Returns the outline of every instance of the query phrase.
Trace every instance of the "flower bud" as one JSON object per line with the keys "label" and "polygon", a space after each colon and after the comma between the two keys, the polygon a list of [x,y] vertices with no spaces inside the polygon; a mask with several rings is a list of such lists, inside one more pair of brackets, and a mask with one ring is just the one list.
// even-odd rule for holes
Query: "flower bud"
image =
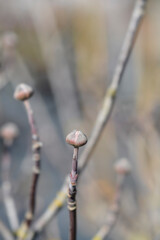
{"label": "flower bud", "polygon": [[23,84],[19,84],[16,88],[14,94],[14,98],[17,100],[24,101],[30,98],[34,93],[34,92],[33,88],[26,84],[22,83]]}
{"label": "flower bud", "polygon": [[85,134],[84,135],[81,131],[75,130],[72,131],[72,132],[67,135],[66,140],[67,143],[75,147],[76,148],[80,147],[86,144],[88,140]]}
{"label": "flower bud", "polygon": [[114,166],[115,171],[119,174],[126,174],[130,173],[131,169],[131,166],[127,159],[123,158],[119,160],[118,160]]}
{"label": "flower bud", "polygon": [[1,128],[0,131],[0,135],[3,139],[6,144],[8,145],[12,144],[13,140],[18,136],[19,132],[18,127],[13,123],[6,123],[8,124],[4,124]]}

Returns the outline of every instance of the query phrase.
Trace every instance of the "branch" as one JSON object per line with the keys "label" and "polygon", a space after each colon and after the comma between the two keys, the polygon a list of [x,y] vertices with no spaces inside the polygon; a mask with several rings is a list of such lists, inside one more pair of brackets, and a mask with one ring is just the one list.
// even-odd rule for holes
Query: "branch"
{"label": "branch", "polygon": [[33,90],[30,86],[23,84],[21,84],[17,86],[17,87],[14,94],[15,99],[23,101],[27,114],[32,136],[32,141],[33,159],[34,163],[33,168],[32,181],[31,185],[29,202],[29,206],[28,210],[25,215],[25,218],[17,232],[18,239],[21,240],[25,239],[27,233],[30,227],[34,217],[36,204],[36,195],[38,182],[40,171],[40,152],[42,145],[41,141],[40,143],[38,132],[36,126],[32,108],[28,99],[34,94]]}
{"label": "branch", "polygon": [[4,225],[4,224],[0,219],[0,233],[4,240],[14,240],[14,239],[11,233],[8,228]]}
{"label": "branch", "polygon": [[13,144],[15,139],[18,135],[19,132],[17,126],[13,123],[7,123],[2,126],[0,130],[0,135],[3,141],[3,152],[1,165],[2,169],[1,175],[2,173],[2,187],[4,202],[5,207],[7,215],[12,231],[15,233],[19,226],[19,223],[17,211],[14,199],[13,200],[11,188],[12,187],[10,179],[11,158],[11,148]]}
{"label": "branch", "polygon": [[105,224],[101,227],[97,233],[92,239],[93,240],[102,240],[107,239],[116,223],[118,216],[120,208],[120,200],[121,190],[121,186],[120,188],[116,190],[116,194],[114,202],[107,216],[107,219]]}
{"label": "branch", "polygon": [[117,174],[117,181],[116,192],[114,200],[111,208],[107,216],[106,222],[105,223],[100,229],[97,233],[92,239],[93,240],[103,240],[108,238],[117,221],[120,209],[120,203],[122,194],[122,190],[125,179],[126,176],[130,173],[131,169],[131,167],[127,159],[119,159],[115,165],[115,170]]}
{"label": "branch", "polygon": [[77,206],[76,195],[77,191],[77,187],[78,171],[78,154],[79,148],[87,143],[87,137],[80,131],[75,130],[68,134],[66,138],[66,142],[74,147],[72,162],[72,166],[70,175],[70,179],[68,189],[68,207],[70,219],[70,234],[69,239],[72,240],[76,240],[77,224],[77,210],[76,212]]}
{"label": "branch", "polygon": [[[128,30],[125,37],[118,61],[117,66],[114,73],[113,79],[110,86],[106,92],[104,99],[103,105],[99,113],[97,118],[90,138],[87,145],[80,158],[78,171],[79,175],[85,167],[100,137],[102,132],[108,121],[114,105],[116,97],[122,78],[125,68],[134,45],[135,40],[143,17],[145,8],[146,6],[147,0],[138,0],[136,3],[130,22]],[[31,238],[34,234],[34,232],[40,232],[45,226],[56,214],[64,204],[66,199],[67,193],[67,187],[69,179],[69,176],[67,176],[62,187],[57,196],[42,215],[35,223],[33,227],[33,232],[29,234]]]}
{"label": "branch", "polygon": [[123,75],[125,69],[129,58],[132,51],[141,22],[143,18],[147,0],[137,0],[132,15],[128,29],[120,54],[117,65],[115,69],[115,70],[112,81],[105,95],[102,107],[99,113],[94,126],[90,139],[88,142],[87,146],[83,152],[80,158],[79,167],[79,172],[81,172],[85,167],[103,131],[103,130],[107,123],[112,112],[118,91],[119,90]]}

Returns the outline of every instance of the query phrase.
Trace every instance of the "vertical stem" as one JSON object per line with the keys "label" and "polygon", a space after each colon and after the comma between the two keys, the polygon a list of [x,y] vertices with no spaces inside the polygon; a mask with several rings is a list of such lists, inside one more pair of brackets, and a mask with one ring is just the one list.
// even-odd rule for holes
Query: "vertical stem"
{"label": "vertical stem", "polygon": [[28,100],[26,100],[25,102],[24,100],[24,105],[26,109],[27,114],[29,123],[30,125],[32,137],[33,140],[38,140],[38,133],[36,128],[35,119],[34,121],[33,111],[30,104]]}
{"label": "vertical stem", "polygon": [[70,238],[68,239],[72,240],[76,240],[76,226],[77,228],[76,223],[76,219],[77,221],[76,216],[76,209],[72,211],[69,211],[70,221]]}
{"label": "vertical stem", "polygon": [[79,148],[74,148],[73,156],[72,161],[72,169],[70,175],[70,179],[68,193],[68,205],[70,221],[70,234],[69,239],[72,240],[76,240],[76,230],[77,226],[76,211],[76,194],[77,190],[76,187],[78,175],[77,172],[78,160],[78,152]]}
{"label": "vertical stem", "polygon": [[30,104],[28,100],[27,99],[24,103],[28,117],[29,122],[31,130],[32,138],[33,159],[34,163],[33,169],[32,182],[30,191],[29,208],[28,215],[30,215],[30,217],[25,219],[28,226],[29,228],[33,219],[35,210],[36,202],[36,193],[38,181],[39,176],[40,172],[40,153],[41,143],[39,142],[39,138],[35,122],[32,109]]}
{"label": "vertical stem", "polygon": [[42,144],[39,140],[39,138],[35,122],[32,109],[30,104],[28,100],[27,99],[24,103],[28,117],[28,120],[30,125],[32,137],[32,141],[33,159],[34,163],[32,171],[32,181],[30,190],[29,203],[29,207],[27,212],[26,212],[24,221],[21,226],[18,232],[17,233],[19,240],[23,240],[26,236],[26,234],[31,225],[32,221],[33,221],[36,205],[36,197],[38,181],[40,173],[40,152],[42,145]]}
{"label": "vertical stem", "polygon": [[14,232],[18,229],[19,225],[18,217],[17,215],[17,211],[14,200],[11,193],[11,189],[10,174],[10,168],[11,162],[10,151],[10,147],[4,144],[3,149],[2,166],[2,186],[4,201],[5,206],[8,218],[12,231]]}

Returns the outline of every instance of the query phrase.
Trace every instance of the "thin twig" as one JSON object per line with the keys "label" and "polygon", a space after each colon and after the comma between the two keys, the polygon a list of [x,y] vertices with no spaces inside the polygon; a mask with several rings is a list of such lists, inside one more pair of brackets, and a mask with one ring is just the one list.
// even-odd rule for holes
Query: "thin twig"
{"label": "thin twig", "polygon": [[39,141],[39,137],[36,129],[32,110],[30,105],[28,101],[26,101],[24,102],[28,116],[29,121],[32,133],[32,140],[33,156],[34,164],[33,169],[32,182],[30,191],[29,208],[25,216],[25,219],[20,228],[18,232],[18,235],[19,239],[24,239],[29,228],[30,228],[32,221],[34,217],[36,202],[36,195],[37,187],[40,171],[40,156],[41,142]]}
{"label": "thin twig", "polygon": [[72,240],[76,240],[77,224],[77,211],[76,213],[77,205],[76,198],[77,188],[78,170],[78,154],[79,148],[87,143],[87,137],[80,131],[75,130],[68,134],[66,138],[66,142],[74,147],[72,162],[72,166],[70,174],[70,179],[68,187],[68,207],[70,219],[70,232],[69,239]]}
{"label": "thin twig", "polygon": [[76,235],[77,223],[76,204],[77,206],[76,199],[76,194],[77,190],[76,188],[78,175],[77,172],[77,168],[78,152],[78,148],[74,148],[74,150],[72,162],[72,170],[70,176],[70,181],[68,191],[68,207],[70,219],[70,229],[69,233],[70,233],[69,239],[72,240],[76,240]]}
{"label": "thin twig", "polygon": [[34,217],[35,210],[36,204],[36,200],[37,186],[40,173],[40,152],[42,145],[42,144],[39,139],[38,131],[37,130],[35,121],[32,108],[28,99],[33,95],[33,90],[30,86],[23,84],[21,84],[17,86],[14,96],[17,100],[19,100],[23,101],[27,114],[30,127],[32,136],[32,141],[33,159],[34,163],[33,168],[32,181],[30,190],[29,207],[27,212],[26,212],[24,221],[17,232],[18,239],[21,240],[25,239],[27,233],[30,227]]}
{"label": "thin twig", "polygon": [[123,179],[119,179],[122,181],[120,181],[121,183],[117,185],[116,193],[114,201],[112,206],[108,214],[107,213],[107,218],[105,223],[100,229],[97,233],[92,239],[93,240],[102,240],[108,237],[110,234],[112,230],[116,223],[118,216],[120,208],[120,200],[121,192],[123,181]]}
{"label": "thin twig", "polygon": [[3,238],[5,240],[14,240],[14,238],[9,230],[0,219],[0,234]]}
{"label": "thin twig", "polygon": [[134,44],[141,22],[143,18],[147,0],[138,0],[135,5],[126,36],[121,50],[117,65],[115,69],[115,70],[111,84],[107,91],[104,100],[103,105],[99,113],[90,138],[87,145],[80,158],[79,165],[79,171],[82,171],[85,167],[98,141],[105,126],[108,121],[114,105],[116,98],[117,93],[119,89],[123,74],[127,64],[128,60],[133,49]]}
{"label": "thin twig", "polygon": [[13,123],[7,123],[2,126],[0,130],[0,135],[3,141],[3,152],[1,164],[2,169],[1,173],[2,177],[2,187],[4,202],[5,207],[10,226],[13,232],[16,232],[19,226],[19,223],[17,211],[16,207],[15,202],[12,196],[12,192],[11,189],[12,187],[10,179],[11,159],[11,148],[15,139],[18,135],[18,130],[17,126]]}
{"label": "thin twig", "polygon": [[34,216],[36,203],[36,197],[37,185],[40,172],[40,151],[42,144],[39,140],[39,138],[35,122],[32,109],[30,104],[29,101],[24,101],[24,103],[26,110],[27,113],[32,135],[32,142],[33,158],[34,164],[33,169],[32,182],[30,192],[29,206],[29,210],[27,214],[26,215],[26,221],[29,228],[30,226]]}
{"label": "thin twig", "polygon": [[6,211],[11,228],[14,233],[18,228],[19,226],[19,223],[17,213],[17,209],[16,209],[14,200],[11,194],[11,183],[9,177],[10,164],[11,164],[10,158],[9,149],[5,148],[3,155],[2,164],[2,176],[3,180],[2,185],[3,194]]}
{"label": "thin twig", "polygon": [[122,195],[122,190],[123,186],[126,176],[130,173],[131,169],[131,167],[127,159],[123,158],[119,160],[118,160],[115,165],[115,170],[117,174],[117,181],[116,192],[114,200],[111,208],[107,216],[107,218],[104,224],[97,233],[92,239],[93,240],[103,240],[108,238],[111,232],[117,221],[120,209],[120,203]]}
{"label": "thin twig", "polygon": [[[90,138],[87,145],[80,158],[79,163],[79,174],[84,169],[98,141],[105,126],[108,121],[114,105],[116,97],[122,78],[125,69],[130,55],[133,48],[136,37],[142,20],[144,15],[144,11],[146,6],[147,0],[138,0],[136,3],[131,19],[129,26],[120,54],[116,68],[114,73],[112,82],[105,95],[103,105],[99,113],[97,118]],[[29,234],[31,238],[34,234],[34,232],[40,232],[45,226],[56,214],[59,210],[64,204],[66,199],[67,193],[67,188],[69,176],[67,176],[63,185],[57,196],[42,215],[35,223],[33,228],[33,232]]]}

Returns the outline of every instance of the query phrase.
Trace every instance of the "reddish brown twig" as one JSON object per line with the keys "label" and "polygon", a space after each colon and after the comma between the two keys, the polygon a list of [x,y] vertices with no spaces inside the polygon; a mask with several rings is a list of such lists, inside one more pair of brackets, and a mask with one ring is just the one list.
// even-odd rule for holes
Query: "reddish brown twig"
{"label": "reddish brown twig", "polygon": [[27,113],[30,126],[31,130],[32,138],[33,161],[34,161],[32,178],[32,182],[30,192],[29,204],[29,208],[25,215],[25,219],[20,228],[17,232],[17,235],[19,239],[24,239],[26,236],[26,234],[31,225],[34,216],[36,204],[36,195],[37,187],[40,171],[40,152],[42,145],[42,144],[39,140],[39,138],[34,118],[33,113],[33,111],[30,104],[28,100],[33,94],[33,89],[29,86],[25,84],[21,84],[17,86],[17,87],[14,94],[15,99],[23,101]]}
{"label": "reddish brown twig", "polygon": [[70,235],[69,239],[72,240],[76,240],[76,230],[77,226],[76,211],[76,195],[77,189],[76,189],[78,174],[78,152],[79,148],[87,143],[87,137],[80,131],[75,130],[68,134],[66,138],[66,142],[74,147],[72,162],[72,166],[71,170],[70,177],[68,192],[68,205],[70,220]]}
{"label": "reddish brown twig", "polygon": [[0,135],[3,141],[3,153],[1,165],[2,169],[2,188],[4,200],[6,211],[11,228],[14,233],[18,228],[19,226],[18,214],[17,216],[17,211],[14,200],[12,196],[11,189],[10,174],[11,160],[11,156],[10,151],[12,146],[15,139],[18,135],[18,130],[17,126],[13,123],[8,123],[4,125],[3,125],[0,130]]}
{"label": "reddish brown twig", "polygon": [[70,240],[75,240],[76,238],[76,229],[77,225],[76,212],[76,184],[78,176],[77,171],[78,149],[79,148],[74,148],[74,150],[72,162],[72,170],[70,176],[70,180],[68,192],[68,207],[70,218]]}
{"label": "reddish brown twig", "polygon": [[126,176],[131,170],[130,164],[129,163],[127,159],[121,159],[117,161],[115,165],[115,170],[117,174],[117,181],[116,192],[114,200],[111,208],[107,216],[106,222],[104,224],[99,230],[96,235],[91,239],[93,240],[102,240],[107,239],[116,223],[120,209],[120,202],[122,193],[122,189],[124,181]]}

